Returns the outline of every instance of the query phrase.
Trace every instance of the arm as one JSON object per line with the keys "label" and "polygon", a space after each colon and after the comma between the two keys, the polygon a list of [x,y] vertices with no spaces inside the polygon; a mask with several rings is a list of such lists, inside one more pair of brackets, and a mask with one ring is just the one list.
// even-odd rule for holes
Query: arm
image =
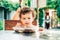
{"label": "arm", "polygon": [[11,20],[19,20],[19,19],[20,7],[19,7],[15,13]]}

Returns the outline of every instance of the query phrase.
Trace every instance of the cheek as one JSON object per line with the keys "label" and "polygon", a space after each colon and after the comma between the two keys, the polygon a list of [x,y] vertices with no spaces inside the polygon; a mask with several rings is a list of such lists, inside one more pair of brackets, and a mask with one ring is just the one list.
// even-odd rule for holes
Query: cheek
{"label": "cheek", "polygon": [[33,19],[32,17],[31,21],[35,20]]}
{"label": "cheek", "polygon": [[23,24],[25,22],[22,18],[21,21]]}
{"label": "cheek", "polygon": [[33,22],[33,19],[30,19],[29,22]]}

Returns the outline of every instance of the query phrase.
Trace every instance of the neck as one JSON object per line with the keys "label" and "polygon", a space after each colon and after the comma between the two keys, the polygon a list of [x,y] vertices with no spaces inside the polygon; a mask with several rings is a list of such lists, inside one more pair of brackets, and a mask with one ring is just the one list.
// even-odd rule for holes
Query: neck
{"label": "neck", "polygon": [[32,26],[32,24],[26,26],[24,26],[28,28]]}

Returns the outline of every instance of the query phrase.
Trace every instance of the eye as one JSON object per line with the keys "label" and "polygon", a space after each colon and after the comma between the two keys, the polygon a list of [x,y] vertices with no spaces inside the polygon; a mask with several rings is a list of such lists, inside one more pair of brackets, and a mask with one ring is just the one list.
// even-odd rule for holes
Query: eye
{"label": "eye", "polygon": [[27,18],[30,19],[32,18]]}
{"label": "eye", "polygon": [[25,20],[27,18],[22,18]]}

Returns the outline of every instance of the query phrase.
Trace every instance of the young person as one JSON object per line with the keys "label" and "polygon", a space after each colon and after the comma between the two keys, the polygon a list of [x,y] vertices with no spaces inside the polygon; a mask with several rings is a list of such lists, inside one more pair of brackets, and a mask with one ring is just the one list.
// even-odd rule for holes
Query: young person
{"label": "young person", "polygon": [[[36,16],[36,12],[34,10],[28,7],[24,7],[20,9],[19,18],[20,19],[20,23],[17,23],[16,27],[14,27],[15,30],[19,30],[20,32],[23,32],[24,30],[27,32],[28,30],[33,30],[29,32],[35,32],[36,30],[38,30],[38,26],[37,25],[33,25],[33,22]],[[27,29],[29,29],[27,30]]]}

